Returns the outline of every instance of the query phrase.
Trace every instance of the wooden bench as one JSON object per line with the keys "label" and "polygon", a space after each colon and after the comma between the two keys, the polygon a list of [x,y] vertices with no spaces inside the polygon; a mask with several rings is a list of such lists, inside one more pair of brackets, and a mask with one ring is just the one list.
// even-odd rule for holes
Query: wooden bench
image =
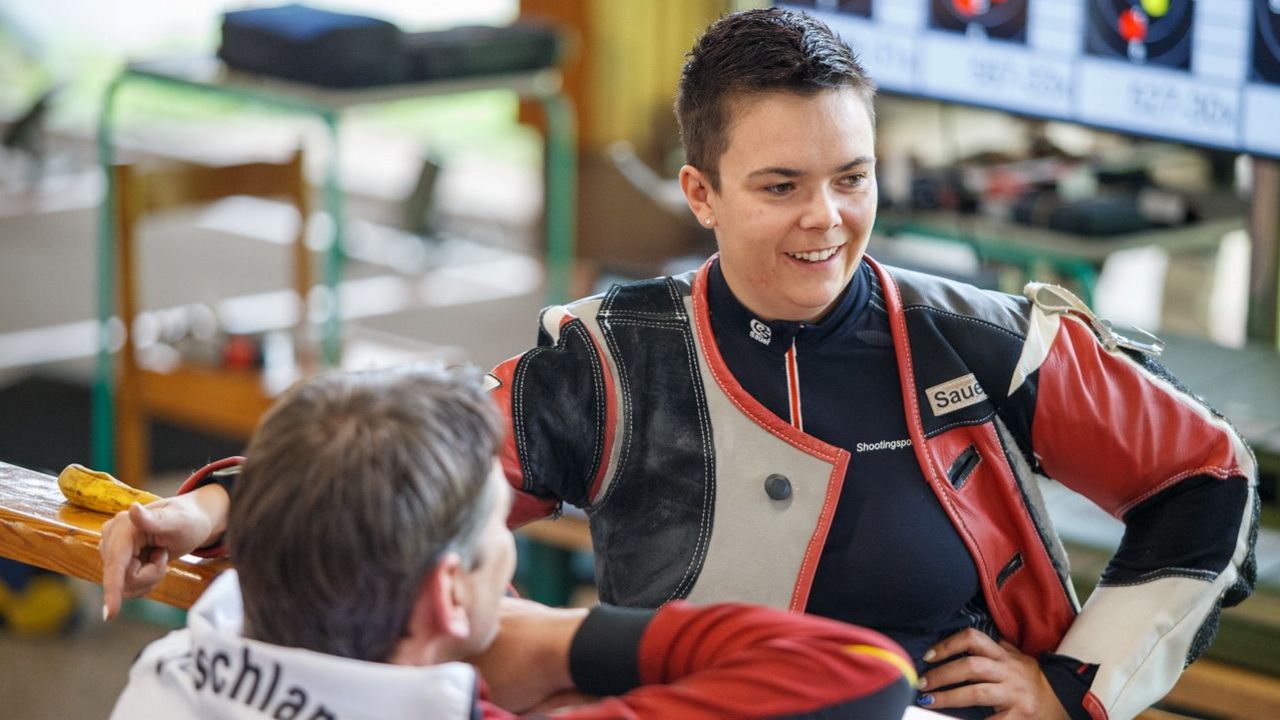
{"label": "wooden bench", "polygon": [[[53,477],[5,463],[0,462],[0,556],[101,584],[102,568],[98,549],[102,526],[111,516],[75,507],[65,502]],[[226,560],[204,560],[187,556],[170,563],[166,577],[148,597],[181,608],[189,608],[213,577],[231,566]]]}

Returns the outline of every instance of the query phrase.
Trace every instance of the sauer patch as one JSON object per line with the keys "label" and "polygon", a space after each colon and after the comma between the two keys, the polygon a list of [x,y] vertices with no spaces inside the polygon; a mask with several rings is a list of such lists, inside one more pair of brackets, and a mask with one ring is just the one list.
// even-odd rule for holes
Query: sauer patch
{"label": "sauer patch", "polygon": [[986,399],[985,392],[973,374],[968,374],[931,387],[925,391],[935,416],[940,416],[973,405]]}

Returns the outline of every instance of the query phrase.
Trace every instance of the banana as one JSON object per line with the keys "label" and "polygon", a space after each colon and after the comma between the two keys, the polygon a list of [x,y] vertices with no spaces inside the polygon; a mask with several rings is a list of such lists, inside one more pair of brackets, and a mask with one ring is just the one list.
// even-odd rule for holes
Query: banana
{"label": "banana", "polygon": [[88,509],[111,514],[125,510],[134,502],[145,504],[160,499],[157,495],[131,487],[105,472],[92,470],[78,464],[70,464],[58,475],[58,486],[67,501],[74,505]]}

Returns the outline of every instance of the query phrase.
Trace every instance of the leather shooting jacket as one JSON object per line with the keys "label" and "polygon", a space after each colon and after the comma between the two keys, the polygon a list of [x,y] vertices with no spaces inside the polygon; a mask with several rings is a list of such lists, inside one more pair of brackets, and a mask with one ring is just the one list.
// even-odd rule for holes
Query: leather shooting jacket
{"label": "leather shooting jacket", "polygon": [[[1252,591],[1258,506],[1256,459],[1229,422],[1178,383],[1136,343],[1118,334],[1063,289],[1032,283],[1020,297],[878,264],[868,257],[883,287],[912,445],[921,471],[971,553],[989,610],[1001,636],[1032,656],[1053,652],[1079,659],[1090,688],[1083,704],[1093,718],[1130,718],[1161,698],[1214,637],[1220,608],[1238,603]],[[675,599],[744,601],[803,611],[844,478],[848,453],[804,433],[763,407],[730,374],[712,335],[706,295],[709,262],[696,272],[616,286],[604,294],[542,311],[538,347],[500,364],[490,375],[493,395],[511,422],[501,461],[517,496],[512,525],[556,514],[564,501],[585,510],[590,521],[600,598],[619,605],[654,607]],[[1123,541],[1082,609],[1071,583],[1067,558],[1041,499],[1040,483],[1051,479],[1079,493],[1125,523]],[[787,478],[792,492],[778,500],[765,487],[775,474]]]}

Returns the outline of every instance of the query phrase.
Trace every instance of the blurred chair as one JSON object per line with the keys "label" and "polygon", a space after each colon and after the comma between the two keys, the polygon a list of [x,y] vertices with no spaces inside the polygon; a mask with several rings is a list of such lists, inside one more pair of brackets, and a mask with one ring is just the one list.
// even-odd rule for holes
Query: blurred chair
{"label": "blurred chair", "polygon": [[[115,451],[117,475],[130,484],[143,485],[148,477],[150,452],[148,420],[157,417],[178,424],[233,437],[247,438],[272,400],[259,371],[179,360],[177,366],[163,371],[146,367],[139,362],[135,322],[140,312],[139,243],[137,234],[143,219],[154,213],[239,195],[283,198],[296,208],[299,220],[292,242],[291,285],[298,298],[298,327],[307,323],[306,298],[312,283],[311,259],[305,241],[308,212],[307,188],[303,168],[303,152],[299,150],[283,163],[260,162],[223,166],[184,164],[145,171],[132,164],[115,165],[117,231],[115,235],[116,295],[113,301],[126,329],[116,380]],[[313,355],[301,350],[297,361],[304,372],[314,367]]]}

